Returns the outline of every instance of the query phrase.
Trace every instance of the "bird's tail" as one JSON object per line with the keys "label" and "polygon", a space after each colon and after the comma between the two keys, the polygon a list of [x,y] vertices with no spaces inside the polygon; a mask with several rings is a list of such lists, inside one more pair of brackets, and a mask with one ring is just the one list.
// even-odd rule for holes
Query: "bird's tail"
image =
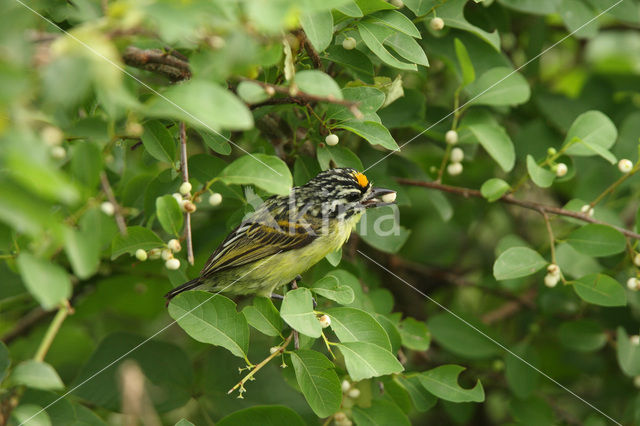
{"label": "bird's tail", "polygon": [[199,277],[180,285],[167,293],[163,296],[167,299],[167,305],[172,298],[181,293],[188,290],[194,289],[202,284],[201,278]]}

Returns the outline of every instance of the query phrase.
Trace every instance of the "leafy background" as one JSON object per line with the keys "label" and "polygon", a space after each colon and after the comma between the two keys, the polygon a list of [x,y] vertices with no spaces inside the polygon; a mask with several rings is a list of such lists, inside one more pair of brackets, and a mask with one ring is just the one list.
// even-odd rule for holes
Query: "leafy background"
{"label": "leafy background", "polygon": [[[224,1],[8,1],[1,4],[0,107],[0,312],[0,424],[133,424],[361,424],[606,424],[604,413],[623,424],[640,423],[638,309],[637,277],[638,145],[640,133],[640,3],[636,0],[400,1],[362,0],[228,2]],[[230,299],[201,292],[185,293],[165,308],[162,294],[196,274],[212,250],[261,198],[284,193],[334,165],[357,167],[378,185],[397,189],[400,218],[396,234],[384,238],[372,232],[374,219],[390,210],[371,211],[346,246],[304,275],[300,289],[287,292],[283,303],[260,298]],[[166,249],[171,238],[182,239],[178,270],[167,269],[162,259],[137,260],[136,250]],[[245,386],[246,393],[226,393],[251,370],[237,370],[273,357]],[[185,177],[180,160],[188,161],[191,204],[174,197]],[[522,362],[522,358],[599,409],[600,413]],[[465,158],[461,162],[445,134],[455,129]],[[190,266],[185,235],[192,235],[195,260]],[[322,329],[316,313],[329,315],[332,326]],[[561,270],[550,280],[545,269],[553,261]],[[299,350],[290,343],[292,327],[300,332]],[[336,147],[324,143],[329,132],[340,136]],[[615,167],[621,158],[632,161],[629,167]],[[287,343],[284,355],[269,349]]]}

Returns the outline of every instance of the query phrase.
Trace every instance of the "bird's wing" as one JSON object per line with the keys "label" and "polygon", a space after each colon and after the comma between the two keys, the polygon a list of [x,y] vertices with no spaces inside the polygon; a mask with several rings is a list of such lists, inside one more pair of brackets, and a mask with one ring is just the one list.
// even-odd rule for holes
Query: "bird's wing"
{"label": "bird's wing", "polygon": [[270,226],[263,223],[252,222],[254,223],[243,223],[232,232],[214,252],[208,260],[201,272],[201,276],[206,278],[217,272],[239,266],[262,259],[271,255],[303,247],[311,243],[317,236],[309,233],[304,229],[297,225],[291,230],[295,232],[290,232],[286,229]]}

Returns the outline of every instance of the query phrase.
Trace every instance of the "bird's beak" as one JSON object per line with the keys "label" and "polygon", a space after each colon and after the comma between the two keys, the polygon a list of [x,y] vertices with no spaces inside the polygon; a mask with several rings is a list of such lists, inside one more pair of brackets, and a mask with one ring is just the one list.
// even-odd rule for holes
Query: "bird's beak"
{"label": "bird's beak", "polygon": [[392,190],[381,188],[373,188],[371,194],[361,203],[367,208],[378,207],[383,206],[390,205],[394,203],[396,198],[396,192]]}

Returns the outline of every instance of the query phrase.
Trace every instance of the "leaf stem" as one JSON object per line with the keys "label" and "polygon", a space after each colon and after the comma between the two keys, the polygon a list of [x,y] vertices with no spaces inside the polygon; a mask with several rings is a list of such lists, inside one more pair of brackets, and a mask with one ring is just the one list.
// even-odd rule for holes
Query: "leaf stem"
{"label": "leaf stem", "polygon": [[66,317],[74,311],[66,300],[65,303],[59,308],[41,342],[34,356],[34,360],[39,361],[43,361],[53,341]]}
{"label": "leaf stem", "polygon": [[612,192],[621,184],[640,170],[640,160],[634,166],[631,171],[623,175],[617,180],[608,187],[589,204],[592,209],[596,205],[602,201],[602,199]]}
{"label": "leaf stem", "polygon": [[330,346],[332,343],[326,337],[323,331],[321,334],[324,342],[328,351],[331,355],[333,359],[336,359],[336,357],[333,352]]}

